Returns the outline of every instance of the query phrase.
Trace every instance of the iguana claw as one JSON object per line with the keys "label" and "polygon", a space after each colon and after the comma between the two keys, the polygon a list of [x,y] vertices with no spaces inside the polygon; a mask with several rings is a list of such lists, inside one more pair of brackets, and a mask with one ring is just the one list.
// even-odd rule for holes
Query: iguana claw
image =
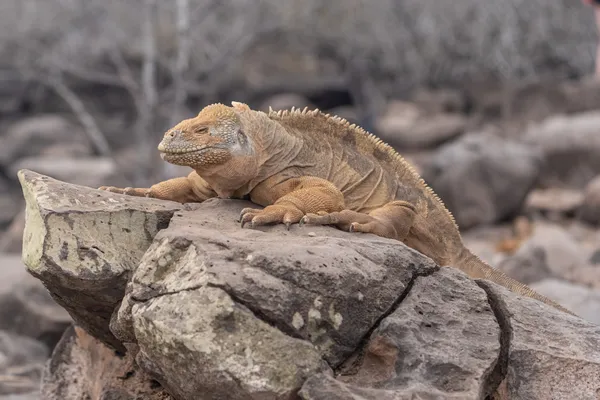
{"label": "iguana claw", "polygon": [[270,205],[262,209],[244,208],[240,214],[240,222],[242,229],[247,223],[251,223],[252,228],[263,225],[281,223],[286,226],[286,230],[290,229],[291,224],[299,222],[303,215],[301,211],[295,208],[285,205],[279,205]]}

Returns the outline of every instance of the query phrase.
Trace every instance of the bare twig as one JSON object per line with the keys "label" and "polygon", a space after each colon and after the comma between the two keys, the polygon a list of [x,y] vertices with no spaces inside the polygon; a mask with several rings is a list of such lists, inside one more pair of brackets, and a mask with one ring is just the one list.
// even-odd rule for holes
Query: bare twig
{"label": "bare twig", "polygon": [[55,91],[68,105],[79,120],[83,127],[85,132],[95,148],[101,156],[111,157],[111,152],[110,147],[106,138],[96,123],[93,117],[87,110],[83,103],[74,92],[65,85],[59,77],[55,76],[50,76],[47,82]]}
{"label": "bare twig", "polygon": [[155,31],[155,26],[157,18],[157,0],[145,0],[143,27],[144,55],[142,70],[142,80],[141,85],[144,103],[139,116],[138,125],[136,129],[137,145],[139,149],[139,153],[141,164],[140,172],[137,177],[140,184],[144,184],[151,174],[144,174],[144,171],[152,171],[152,148],[150,140],[158,96],[155,79],[156,77],[156,63],[157,55]]}
{"label": "bare twig", "polygon": [[189,0],[177,0],[177,42],[178,48],[177,57],[173,72],[174,90],[173,110],[171,116],[171,124],[178,122],[183,117],[187,96],[186,81],[185,77],[189,67],[190,53],[191,43],[190,39]]}

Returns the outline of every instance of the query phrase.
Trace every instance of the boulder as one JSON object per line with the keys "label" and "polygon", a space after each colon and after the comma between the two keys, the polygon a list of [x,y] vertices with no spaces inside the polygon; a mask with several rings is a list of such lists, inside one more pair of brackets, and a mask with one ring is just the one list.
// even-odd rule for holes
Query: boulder
{"label": "boulder", "polygon": [[0,267],[2,279],[0,283],[0,330],[4,330],[13,334],[31,338],[43,343],[50,349],[54,347],[65,330],[71,323],[71,318],[63,308],[57,305],[41,282],[28,274],[20,256],[0,254]]}
{"label": "boulder", "polygon": [[18,195],[18,187],[15,186],[1,175],[0,176],[0,230],[4,230],[11,222],[18,212],[21,205],[21,200]]}
{"label": "boulder", "polygon": [[547,278],[531,284],[532,288],[541,294],[563,305],[585,319],[600,326],[600,290],[587,287],[577,284],[568,282],[554,278]]}
{"label": "boulder", "polygon": [[84,393],[92,398],[143,398],[188,399],[340,399],[479,398],[509,392],[516,398],[549,398],[553,389],[559,399],[567,398],[567,390],[578,398],[592,398],[598,388],[600,368],[600,327],[531,299],[518,296],[485,280],[472,280],[453,267],[440,268],[427,257],[397,241],[320,226],[300,227],[295,225],[288,231],[281,225],[242,229],[236,221],[248,201],[212,199],[193,207],[145,198],[134,198],[64,183],[24,170],[19,175],[27,201],[24,258],[30,271],[39,278],[83,330],[67,330],[44,371],[42,390],[51,400]]}
{"label": "boulder", "polygon": [[93,153],[91,144],[81,127],[76,125],[64,117],[53,114],[43,114],[23,119],[10,126],[4,135],[0,135],[0,166],[9,167],[21,158],[48,154],[55,158],[62,156],[87,156]]}
{"label": "boulder", "polygon": [[542,159],[540,153],[525,145],[498,137],[490,132],[484,131],[479,133],[473,132],[465,135],[458,140],[442,146],[423,168],[423,177],[440,197],[453,214],[460,228],[467,229],[479,225],[494,223],[510,217],[520,210],[528,193],[535,185],[542,166]]}
{"label": "boulder", "polygon": [[506,274],[510,277],[528,285],[535,282],[554,276],[554,274],[548,264],[548,256],[545,249],[539,246],[526,244],[519,248],[515,254],[511,255],[504,259],[499,263],[497,268]]}
{"label": "boulder", "polygon": [[22,250],[23,233],[25,224],[25,209],[23,205],[18,213],[15,215],[7,229],[0,236],[0,252],[2,253],[21,254]]}
{"label": "boulder", "polygon": [[[550,277],[567,277],[571,272],[588,264],[588,257],[584,249],[571,233],[559,225],[541,222],[537,222],[534,226],[533,233],[521,246],[512,258],[508,258],[503,266],[498,266],[516,279],[523,279],[530,283]],[[518,267],[522,271],[516,271]]]}
{"label": "boulder", "polygon": [[529,127],[522,138],[523,142],[533,146],[543,153],[545,161],[544,165],[540,172],[540,184],[549,187],[560,187],[576,189],[583,189],[596,175],[600,174],[600,136],[597,129],[600,119],[600,111],[590,111],[571,115],[555,115]]}
{"label": "boulder", "polygon": [[539,213],[543,215],[560,217],[571,216],[577,212],[584,202],[584,193],[580,190],[555,187],[541,189],[536,189],[530,192],[526,199],[524,207],[527,212]]}
{"label": "boulder", "polygon": [[37,389],[39,384],[42,373],[43,365],[49,354],[48,348],[41,343],[32,339],[0,330],[0,396],[5,395],[26,394]]}
{"label": "boulder", "polygon": [[23,259],[29,272],[35,277],[41,280],[57,303],[66,309],[76,323],[107,344],[124,351],[120,342],[116,340],[108,328],[110,316],[124,294],[125,286],[131,273],[136,267],[158,231],[167,226],[173,213],[184,206],[178,203],[128,196],[117,196],[107,192],[64,183],[28,170],[23,170],[18,173],[26,203],[26,222],[23,235]]}
{"label": "boulder", "polygon": [[432,113],[427,112],[415,104],[407,102],[395,101],[390,103],[386,112],[378,121],[376,129],[382,140],[397,148],[424,148],[433,147],[450,140],[464,133],[467,123],[467,118],[461,114],[444,112]]}
{"label": "boulder", "polygon": [[584,191],[583,200],[578,212],[578,218],[581,220],[594,226],[600,226],[600,175],[598,175],[588,183]]}

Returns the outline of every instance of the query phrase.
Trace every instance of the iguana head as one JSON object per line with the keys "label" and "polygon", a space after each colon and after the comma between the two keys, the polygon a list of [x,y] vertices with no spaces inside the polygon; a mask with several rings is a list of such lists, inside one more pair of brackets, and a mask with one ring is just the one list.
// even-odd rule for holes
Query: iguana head
{"label": "iguana head", "polygon": [[214,104],[204,107],[196,117],[184,120],[173,127],[166,132],[163,139],[158,146],[162,159],[173,164],[192,167],[200,170],[225,164],[232,162],[237,164],[246,156],[251,156],[253,151],[247,137],[243,131],[241,122],[238,113],[249,109],[247,105],[241,103],[233,102],[233,107],[229,107],[222,104]]}

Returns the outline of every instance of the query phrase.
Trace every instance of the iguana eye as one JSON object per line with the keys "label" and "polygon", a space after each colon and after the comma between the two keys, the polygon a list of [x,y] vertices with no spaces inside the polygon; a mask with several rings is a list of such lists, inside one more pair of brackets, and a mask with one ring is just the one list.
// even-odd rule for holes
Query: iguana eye
{"label": "iguana eye", "polygon": [[208,131],[208,127],[198,127],[194,129],[194,133],[201,133],[199,134],[206,133]]}

